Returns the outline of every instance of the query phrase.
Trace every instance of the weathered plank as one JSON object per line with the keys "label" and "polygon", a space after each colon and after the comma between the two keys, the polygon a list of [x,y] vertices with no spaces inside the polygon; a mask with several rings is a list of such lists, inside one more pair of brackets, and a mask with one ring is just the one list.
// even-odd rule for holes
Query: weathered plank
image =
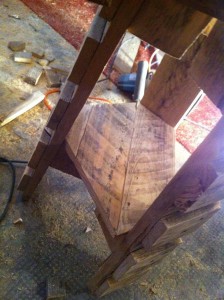
{"label": "weathered plank", "polygon": [[36,168],[46,148],[50,142],[51,137],[45,129],[42,133],[40,139],[32,155],[28,163],[28,166],[34,169]]}
{"label": "weathered plank", "polygon": [[90,29],[90,30],[85,38],[81,47],[81,49],[78,56],[77,57],[73,67],[68,78],[68,80],[74,82],[75,84],[79,84],[82,78],[85,74],[94,55],[97,49],[103,38],[105,31],[107,22],[104,18],[100,17],[98,13],[95,17]]}
{"label": "weathered plank", "polygon": [[[85,111],[87,107],[82,110],[72,129],[66,139],[67,145],[70,148],[69,153],[74,152],[71,158],[84,176],[84,180],[88,188],[91,195],[95,195],[94,200],[98,206],[103,219],[108,228],[113,228],[112,235],[118,235],[126,232],[136,224],[136,223],[173,176],[174,170],[174,140],[173,129],[140,104],[137,110],[134,103],[130,104],[110,105],[97,105],[92,108],[86,123],[82,120],[87,120]],[[74,138],[79,135],[82,136],[81,143],[79,138]],[[71,132],[77,132],[77,135],[71,134]],[[84,135],[79,133],[84,131]],[[84,130],[80,128],[84,126]]]}
{"label": "weathered plank", "polygon": [[207,95],[213,103],[219,107],[223,112],[224,108],[224,93],[223,89],[224,75],[224,24],[219,21],[214,27],[207,39],[196,56],[194,60],[190,71],[191,71],[192,76],[200,87]]}
{"label": "weathered plank", "polygon": [[142,244],[145,249],[150,249],[155,246],[164,245],[178,238],[188,234],[196,230],[197,229],[217,212],[221,207],[220,202],[216,203],[185,214],[183,213],[175,213],[170,216],[161,219],[153,228],[148,234],[143,241]]}
{"label": "weathered plank", "polygon": [[120,215],[119,226],[117,232],[117,234],[128,232],[137,222],[174,175],[174,132],[172,128],[164,123],[161,119],[154,115],[142,105],[140,104],[136,112],[134,123],[134,130],[131,137],[129,137],[130,148],[127,160],[127,165],[125,175],[125,181],[123,191],[122,205]]}
{"label": "weathered plank", "polygon": [[177,239],[176,241],[168,243],[162,246],[157,247],[153,247],[150,251],[146,251],[145,249],[140,249],[129,254],[128,256],[113,273],[112,278],[117,281],[124,277],[128,274],[137,272],[143,268],[148,266],[148,267],[153,265],[159,262],[179,245],[182,243],[182,239]]}
{"label": "weathered plank", "polygon": [[176,0],[159,0],[155,1],[152,0],[144,2],[129,30],[130,32],[170,55],[178,58],[182,56],[186,50],[207,25],[211,19],[211,17],[184,5]]}
{"label": "weathered plank", "polygon": [[[159,220],[168,215],[178,210],[188,212],[192,206],[196,204],[202,194],[206,197],[206,191],[213,182],[220,176],[224,169],[223,167],[224,157],[224,118],[222,118],[213,130],[191,156],[188,160],[177,173],[137,223],[132,230],[128,232],[119,250],[115,251],[103,264],[94,277],[92,277],[88,284],[90,289],[95,291],[106,278],[110,276],[113,272],[122,262],[127,256],[130,249],[135,249],[149,233]],[[214,190],[213,201],[216,202],[221,195],[218,191]],[[207,202],[200,205],[207,206]],[[216,193],[218,198],[216,201]]]}
{"label": "weathered plank", "polygon": [[60,94],[59,99],[56,106],[55,107],[52,111],[47,122],[46,126],[51,129],[54,130],[56,129],[67,108],[77,87],[74,83],[67,80]]}
{"label": "weathered plank", "polygon": [[180,2],[195,9],[203,12],[211,16],[221,20],[224,21],[224,4],[223,0],[181,0],[177,0]]}
{"label": "weathered plank", "polygon": [[97,295],[95,296],[101,297],[106,295],[118,289],[122,288],[127,285],[134,283],[148,273],[149,269],[149,267],[143,267],[141,271],[134,273],[129,274],[128,276],[118,281],[117,281],[112,278],[110,278],[104,281],[100,287],[97,290],[95,294]]}
{"label": "weathered plank", "polygon": [[146,91],[141,103],[142,104],[162,119],[168,124],[174,127],[177,125],[197,99],[200,93],[200,89],[191,77],[190,74],[190,67],[193,59],[200,49],[206,37],[205,35],[200,35],[196,41],[191,46],[184,55],[181,60],[176,59],[167,55],[165,55]]}

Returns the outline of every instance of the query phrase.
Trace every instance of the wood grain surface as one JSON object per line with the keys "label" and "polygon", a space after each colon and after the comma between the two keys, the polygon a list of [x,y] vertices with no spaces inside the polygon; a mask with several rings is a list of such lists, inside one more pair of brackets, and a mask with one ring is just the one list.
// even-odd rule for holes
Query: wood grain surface
{"label": "wood grain surface", "polygon": [[184,5],[176,0],[159,0],[155,1],[151,0],[147,0],[142,5],[135,19],[129,28],[129,31],[140,38],[157,48],[174,57],[180,58],[197,37],[207,25],[211,19],[211,17],[205,14]]}

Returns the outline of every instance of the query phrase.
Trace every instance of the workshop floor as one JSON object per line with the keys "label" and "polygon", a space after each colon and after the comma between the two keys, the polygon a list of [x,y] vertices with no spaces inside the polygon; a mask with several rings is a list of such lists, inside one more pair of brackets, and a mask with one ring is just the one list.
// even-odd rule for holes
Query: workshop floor
{"label": "workshop floor", "polygon": [[[0,300],[46,299],[46,280],[61,281],[67,293],[66,300],[80,300],[95,299],[87,290],[86,283],[90,277],[109,254],[109,250],[94,214],[94,204],[85,187],[81,181],[50,168],[32,198],[28,203],[21,202],[16,191],[7,216],[0,226]],[[109,299],[133,300],[160,299],[196,300],[205,299],[220,300],[224,298],[224,210],[224,208],[194,234],[184,239],[184,243],[175,251],[157,266],[153,267],[148,275],[139,283],[124,289],[104,298]],[[4,117],[14,106],[20,103],[30,94],[36,90],[46,91],[46,83],[43,77],[37,87],[33,87],[23,82],[23,76],[31,66],[14,63],[10,56],[12,52],[6,47],[10,40],[26,40],[30,45],[36,43],[46,49],[53,52],[56,58],[52,65],[60,65],[69,70],[76,54],[76,50],[48,25],[41,20],[23,4],[16,0],[5,0],[0,2],[0,116]],[[0,129],[0,155],[12,159],[28,160],[36,144],[49,113],[44,105],[40,105]],[[0,166],[0,209],[2,209],[10,186],[10,174],[6,166]],[[103,83],[94,90],[93,94],[118,101],[126,101],[125,96],[120,95],[113,86],[112,92],[105,89],[107,83]],[[23,171],[23,167],[17,167],[17,178],[19,179]],[[20,217],[24,221],[19,226],[12,223]],[[15,19],[7,15],[19,14],[20,19]],[[187,156],[183,149],[178,147],[178,153]],[[90,227],[92,231],[85,233],[86,227]]]}

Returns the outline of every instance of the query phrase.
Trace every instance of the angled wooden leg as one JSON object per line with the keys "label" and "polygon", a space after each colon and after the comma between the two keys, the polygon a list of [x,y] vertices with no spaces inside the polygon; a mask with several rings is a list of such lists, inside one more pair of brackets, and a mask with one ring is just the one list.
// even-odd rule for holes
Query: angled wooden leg
{"label": "angled wooden leg", "polygon": [[[123,34],[130,24],[140,6],[143,1],[132,0],[127,3],[122,3],[114,18],[109,25],[100,15],[100,11],[98,14],[89,33],[86,37],[79,55],[65,85],[64,90],[68,92],[68,96],[66,96],[68,106],[64,105],[65,111],[63,115],[56,119],[58,124],[49,120],[49,124],[54,124],[55,131],[52,131],[48,145],[44,149],[32,174],[29,181],[29,185],[20,184],[19,189],[23,191],[26,196],[31,195],[45,173],[48,167],[52,162],[61,144],[65,138],[71,127],[86,101],[92,90],[104,67],[112,54]],[[75,83],[74,93],[71,92],[71,82]],[[51,118],[55,117],[54,111]],[[62,92],[60,98],[63,96],[63,90]],[[23,177],[21,181],[23,183]]]}

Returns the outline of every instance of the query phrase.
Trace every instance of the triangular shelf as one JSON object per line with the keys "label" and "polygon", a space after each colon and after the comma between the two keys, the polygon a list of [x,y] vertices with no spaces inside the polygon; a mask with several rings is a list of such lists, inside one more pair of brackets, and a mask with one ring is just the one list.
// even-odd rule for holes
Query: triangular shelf
{"label": "triangular shelf", "polygon": [[66,139],[66,148],[69,155],[79,172],[95,202],[98,209],[108,229],[113,236],[122,234],[130,230],[136,223],[166,185],[172,177],[174,173],[174,129],[152,113],[141,104],[137,108],[135,103],[127,103],[123,104],[112,104],[114,105],[102,104],[96,105],[86,104],[79,115]]}

